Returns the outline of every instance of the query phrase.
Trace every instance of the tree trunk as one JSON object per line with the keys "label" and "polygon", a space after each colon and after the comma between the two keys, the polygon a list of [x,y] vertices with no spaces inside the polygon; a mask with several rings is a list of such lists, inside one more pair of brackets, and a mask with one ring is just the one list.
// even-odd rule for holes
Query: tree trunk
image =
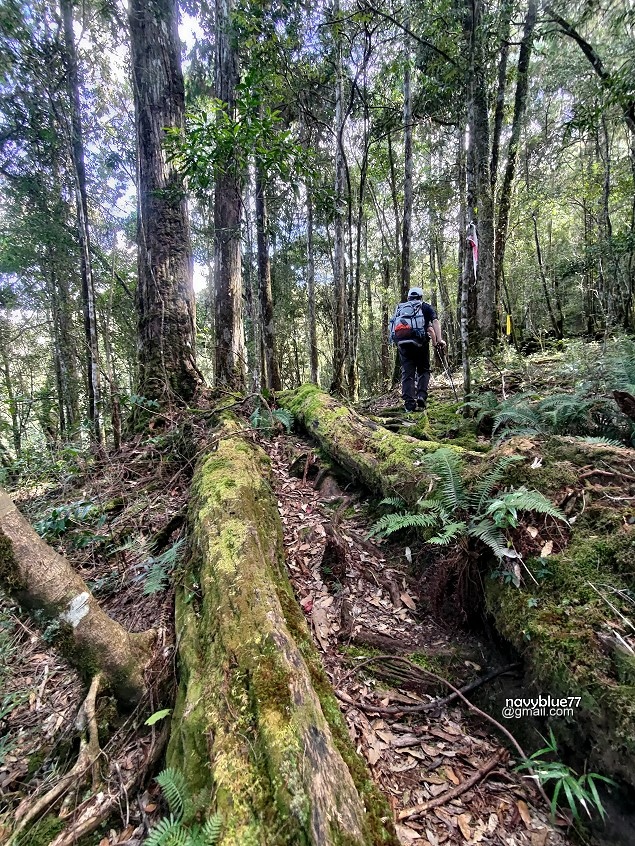
{"label": "tree trunk", "polygon": [[[215,282],[216,382],[236,390],[242,390],[245,385],[246,357],[244,341],[242,302],[241,243],[242,176],[239,165],[234,159],[223,170],[216,173],[214,208],[215,236]],[[216,0],[215,96],[223,103],[230,120],[234,120],[236,116],[235,90],[239,80],[238,56],[236,50],[236,36],[231,21],[234,0]]]}
{"label": "tree trunk", "polygon": [[[335,196],[334,241],[334,279],[333,286],[334,308],[333,365],[333,372],[330,391],[340,396],[345,393],[346,307],[346,283],[344,225],[344,194],[345,168],[343,144],[343,136],[345,124],[345,118],[343,98],[343,71],[341,33],[335,32],[335,64],[336,68],[335,95]],[[340,11],[339,0],[334,0],[333,11],[334,20],[338,21]]]}
{"label": "tree trunk", "polygon": [[[352,744],[286,574],[280,520],[270,478],[270,462],[263,451],[241,436],[237,422],[226,422],[218,448],[198,467],[193,484],[191,501],[193,557],[186,584],[177,591],[176,613],[181,679],[166,762],[182,771],[192,791],[214,798],[214,808],[223,816],[224,842],[305,844],[309,846],[397,844],[386,803],[369,780]],[[192,584],[197,591],[192,601]]]}
{"label": "tree trunk", "polygon": [[42,540],[19,512],[11,499],[4,491],[0,490],[0,581],[4,589],[26,608],[43,611],[49,619],[59,624],[55,642],[71,663],[85,675],[101,672],[108,681],[115,696],[127,705],[138,703],[145,694],[144,668],[150,659],[154,632],[131,634],[106,615],[92,595],[83,579],[73,570],[69,563]]}
{"label": "tree trunk", "polygon": [[476,304],[476,345],[481,348],[490,348],[497,339],[498,331],[497,311],[498,303],[494,272],[494,209],[490,171],[490,142],[485,50],[484,44],[485,32],[483,21],[483,0],[476,0],[467,7],[465,34],[469,53],[468,114],[471,148],[473,156],[475,195],[473,206],[474,215],[471,219],[477,221],[479,244],[478,296]]}
{"label": "tree trunk", "polygon": [[512,192],[517,160],[520,135],[525,112],[529,79],[529,67],[535,26],[537,15],[537,0],[529,0],[520,47],[517,70],[517,79],[511,133],[508,145],[507,160],[499,197],[495,245],[495,290],[500,291],[503,274],[503,266],[507,237]]}
{"label": "tree trunk", "polygon": [[404,138],[404,197],[401,266],[401,300],[406,301],[411,282],[411,242],[413,199],[413,154],[412,99],[410,68],[410,56],[407,50],[404,72],[404,95],[403,116]]}
{"label": "tree trunk", "polygon": [[259,296],[261,313],[265,371],[264,375],[266,387],[272,390],[281,390],[281,382],[279,369],[274,320],[274,311],[272,295],[267,207],[265,191],[265,179],[264,174],[260,166],[256,164],[256,214]]}
{"label": "tree trunk", "polygon": [[319,386],[319,364],[317,338],[315,298],[315,267],[313,238],[314,236],[312,182],[310,179],[306,184],[307,232],[307,288],[308,312],[310,367],[311,381]]}
{"label": "tree trunk", "polygon": [[196,366],[195,335],[195,305],[192,277],[193,267],[188,217],[183,182],[174,164],[168,161],[164,147],[166,128],[184,130],[184,87],[181,69],[176,0],[156,0],[151,4],[138,0],[131,0],[129,13],[138,158],[138,218],[137,227],[139,278],[137,293],[138,326],[139,390],[146,397],[163,402],[189,402],[203,380]]}
{"label": "tree trunk", "polygon": [[[292,413],[300,425],[358,482],[387,496],[399,495],[409,503],[414,503],[430,483],[430,476],[421,466],[421,459],[426,453],[435,451],[441,444],[405,436],[397,435],[342,404],[312,385],[304,385],[298,389],[278,394],[279,403]],[[458,447],[451,448],[467,456],[473,455]],[[408,472],[404,474],[404,467],[408,467]]]}
{"label": "tree trunk", "polygon": [[60,7],[62,12],[67,71],[67,78],[71,123],[71,152],[75,190],[80,254],[82,289],[82,298],[88,367],[88,394],[89,402],[88,415],[93,424],[95,438],[98,444],[103,443],[103,425],[96,306],[91,254],[83,138],[77,57],[74,38],[72,0],[60,0]]}

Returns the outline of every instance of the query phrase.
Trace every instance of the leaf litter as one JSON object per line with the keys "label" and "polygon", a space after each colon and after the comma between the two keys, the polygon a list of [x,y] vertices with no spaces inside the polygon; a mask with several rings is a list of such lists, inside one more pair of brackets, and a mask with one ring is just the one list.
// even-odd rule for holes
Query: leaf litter
{"label": "leaf litter", "polygon": [[[418,613],[424,604],[402,563],[409,557],[367,540],[361,505],[348,496],[325,496],[308,481],[289,475],[293,456],[311,453],[311,445],[295,436],[283,436],[268,444],[282,522],[289,575],[338,698],[351,738],[392,807],[398,839],[406,846],[462,846],[482,843],[502,846],[563,846],[571,841],[549,821],[549,813],[532,783],[513,770],[515,763],[489,725],[478,722],[470,712],[455,701],[428,713],[398,712],[400,707],[420,706],[447,692],[412,684],[412,679],[368,664],[368,646],[361,655],[354,645],[363,641],[393,644],[395,653],[415,653],[434,658],[453,654],[457,638]],[[325,550],[335,527],[345,552],[337,576],[322,566]],[[464,659],[464,669],[481,670],[481,663]],[[409,815],[419,805],[427,807],[426,812]],[[492,767],[484,777],[478,775],[488,766]],[[398,713],[383,713],[390,707]],[[471,778],[475,784],[464,790]]]}

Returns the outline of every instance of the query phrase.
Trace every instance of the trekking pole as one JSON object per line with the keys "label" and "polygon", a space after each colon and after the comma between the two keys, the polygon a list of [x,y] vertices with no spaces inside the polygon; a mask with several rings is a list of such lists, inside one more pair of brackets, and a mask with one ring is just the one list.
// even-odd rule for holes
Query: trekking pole
{"label": "trekking pole", "polygon": [[454,393],[456,401],[459,402],[459,398],[456,389],[450,370],[448,362],[446,356],[440,352],[437,344],[435,344],[434,347],[437,356],[442,366],[447,377],[448,377]]}

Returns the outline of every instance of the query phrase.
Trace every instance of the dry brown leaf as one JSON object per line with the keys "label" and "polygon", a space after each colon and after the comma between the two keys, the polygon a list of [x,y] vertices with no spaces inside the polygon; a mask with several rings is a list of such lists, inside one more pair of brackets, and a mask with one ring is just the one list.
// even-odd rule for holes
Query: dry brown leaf
{"label": "dry brown leaf", "polygon": [[396,824],[395,827],[399,841],[402,846],[409,846],[420,839],[420,834],[407,826],[402,824]]}
{"label": "dry brown leaf", "polygon": [[531,846],[546,846],[548,841],[549,833],[547,829],[543,829],[536,832],[532,832],[531,837]]}
{"label": "dry brown leaf", "polygon": [[408,608],[412,610],[416,610],[416,604],[410,594],[405,591],[399,595],[402,601]]}
{"label": "dry brown leaf", "polygon": [[539,533],[537,528],[533,526],[529,526],[525,528],[528,534],[529,534],[532,539],[535,539]]}
{"label": "dry brown leaf", "polygon": [[458,826],[462,833],[464,838],[469,841],[471,839],[472,835],[469,825],[471,819],[471,815],[468,811],[464,813],[459,815],[456,819]]}
{"label": "dry brown leaf", "polygon": [[497,826],[499,821],[498,817],[496,813],[490,813],[488,821],[487,830],[489,834],[493,833]]}
{"label": "dry brown leaf", "polygon": [[517,800],[517,803],[516,803],[518,811],[526,827],[529,828],[531,825],[531,815],[529,811],[528,805],[522,800]]}
{"label": "dry brown leaf", "polygon": [[544,545],[541,550],[540,557],[545,557],[549,556],[552,552],[553,548],[553,541],[549,539]]}
{"label": "dry brown leaf", "polygon": [[444,769],[449,780],[456,786],[460,785],[460,780],[452,768],[446,765]]}

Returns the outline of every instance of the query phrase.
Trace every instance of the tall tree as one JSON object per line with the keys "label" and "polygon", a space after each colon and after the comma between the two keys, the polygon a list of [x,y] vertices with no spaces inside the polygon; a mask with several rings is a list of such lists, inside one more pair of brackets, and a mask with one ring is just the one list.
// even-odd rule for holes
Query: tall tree
{"label": "tall tree", "polygon": [[[246,376],[246,358],[243,323],[241,262],[241,227],[242,189],[241,166],[235,157],[224,166],[216,168],[214,204],[215,250],[215,334],[216,340],[215,375],[217,383],[239,390],[244,389]],[[215,93],[231,122],[236,119],[236,87],[239,81],[239,69],[235,35],[232,24],[233,0],[216,0]]]}
{"label": "tall tree", "polygon": [[82,297],[88,366],[88,382],[89,416],[93,423],[94,433],[97,442],[102,444],[104,436],[103,428],[96,304],[91,251],[91,241],[89,225],[84,146],[81,113],[81,104],[77,54],[74,37],[72,0],[60,0],[63,22],[65,51],[66,55],[66,74],[70,112],[70,143],[76,201],[82,287]]}
{"label": "tall tree", "polygon": [[182,130],[184,126],[184,87],[181,69],[176,0],[131,0],[129,13],[138,156],[138,222],[137,226],[139,277],[137,293],[138,324],[139,378],[140,391],[144,396],[161,401],[190,401],[202,380],[196,365],[195,340],[195,307],[192,277],[193,268],[188,218],[182,177],[165,152],[165,130],[172,127]]}

